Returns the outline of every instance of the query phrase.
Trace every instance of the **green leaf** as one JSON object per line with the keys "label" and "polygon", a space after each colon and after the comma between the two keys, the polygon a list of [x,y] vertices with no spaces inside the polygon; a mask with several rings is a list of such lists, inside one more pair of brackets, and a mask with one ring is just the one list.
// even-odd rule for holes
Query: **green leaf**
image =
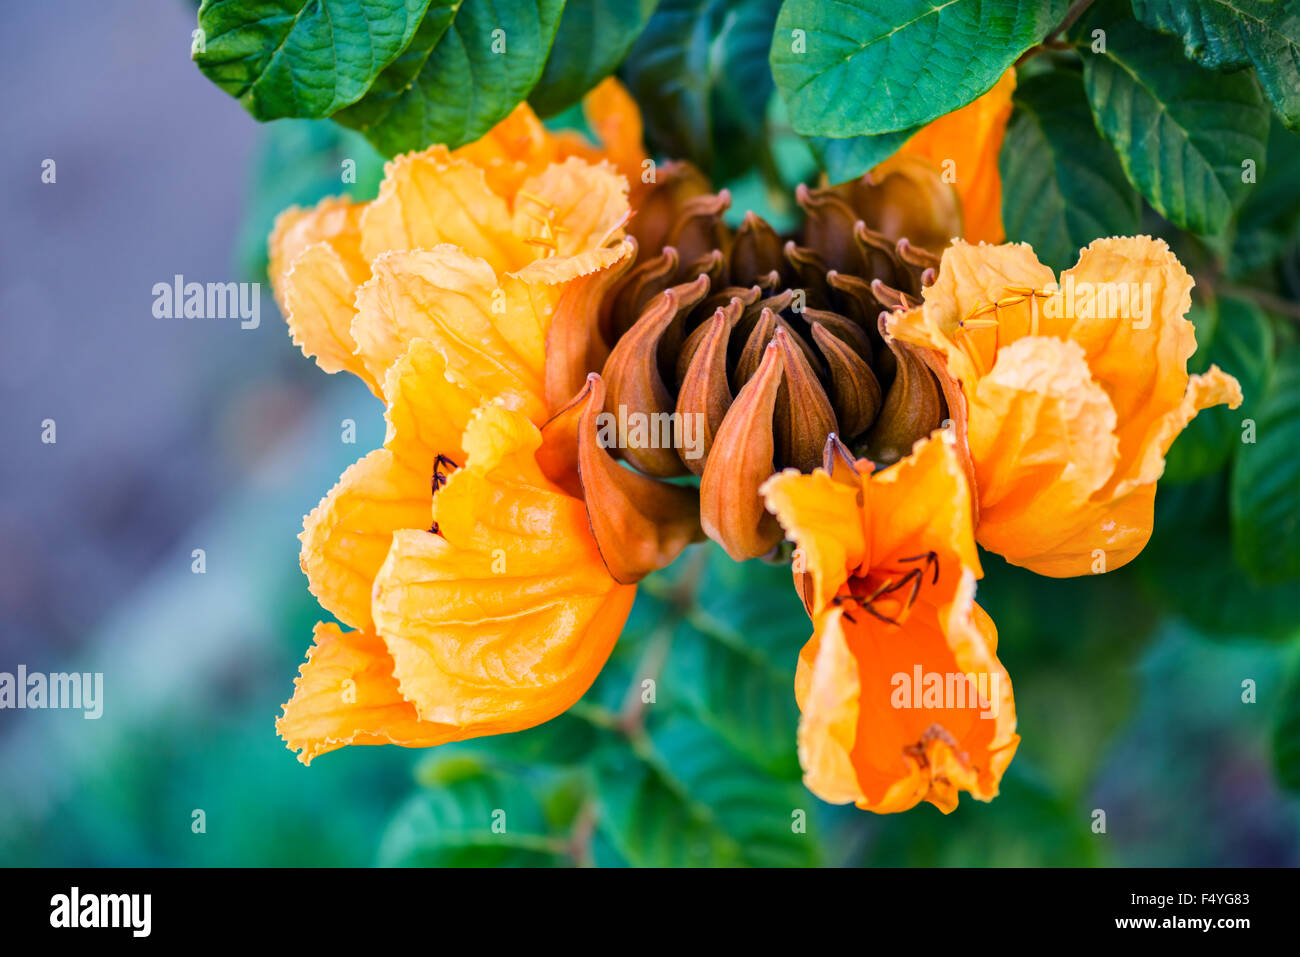
{"label": "green leaf", "polygon": [[1085,86],[1097,125],[1118,151],[1126,175],[1159,213],[1175,224],[1199,234],[1223,234],[1237,205],[1244,198],[1243,163],[1248,160],[1258,163],[1265,157],[1269,117],[1256,83],[1248,74],[1217,75],[1201,70],[1184,58],[1177,40],[1145,30],[1123,15],[1118,3],[1096,7],[1083,32],[1099,27],[1105,30],[1105,52],[1083,51]]}
{"label": "green leaf", "polygon": [[1191,372],[1204,372],[1212,363],[1237,378],[1243,390],[1243,406],[1233,411],[1221,405],[1199,412],[1173,444],[1166,457],[1165,481],[1189,481],[1213,474],[1226,465],[1241,442],[1242,421],[1253,414],[1252,410],[1266,389],[1273,362],[1274,338],[1272,326],[1265,315],[1251,303],[1229,296],[1205,305],[1194,304],[1192,316],[1197,325],[1198,348],[1189,365]]}
{"label": "green leaf", "polygon": [[1272,738],[1272,749],[1278,781],[1282,788],[1294,793],[1300,793],[1300,658],[1296,658],[1290,669],[1281,694],[1281,706],[1274,726]]}
{"label": "green leaf", "polygon": [[1135,564],[1171,614],[1180,617],[1208,637],[1267,641],[1284,640],[1300,635],[1295,609],[1300,606],[1300,582],[1292,581],[1268,585],[1252,580],[1234,559],[1227,502],[1227,476],[1220,473],[1201,481],[1183,484],[1160,484],[1156,498],[1153,538]]}
{"label": "green leaf", "polygon": [[434,0],[408,46],[394,62],[379,74],[363,98],[358,102],[334,115],[334,120],[352,129],[363,130],[382,121],[412,85],[429,60],[431,54],[459,11],[464,0]]}
{"label": "green leaf", "polygon": [[1253,65],[1266,93],[1288,128],[1300,131],[1300,5],[1291,0],[1133,0],[1134,14],[1146,25],[1178,36],[1189,59],[1207,68],[1224,69]]}
{"label": "green leaf", "polygon": [[239,100],[254,117],[263,121],[286,117],[324,118],[361,98],[376,77],[409,44],[431,0],[204,0],[197,17],[204,44],[192,54],[201,71],[222,89]]}
{"label": "green leaf", "polygon": [[764,116],[772,84],[765,57],[776,15],[777,0],[662,0],[620,71],[643,111],[648,142],[654,154],[689,159],[720,184],[748,168],[765,145]]}
{"label": "green leaf", "polygon": [[820,137],[808,137],[807,142],[819,164],[826,172],[829,182],[833,184],[843,183],[856,178],[895,154],[922,126],[917,126],[909,129],[869,136],[860,136],[840,138]]}
{"label": "green leaf", "polygon": [[[676,630],[661,684],[731,746],[770,774],[797,781],[800,774],[795,744],[798,718],[793,686],[795,656],[777,665],[739,639],[724,630],[683,623]],[[805,641],[809,627],[806,622],[796,634]]]}
{"label": "green leaf", "polygon": [[842,0],[831,5],[820,0],[784,0],[772,39],[770,57],[775,83],[788,104],[795,129],[804,135],[838,137],[878,134],[913,128],[961,107],[989,90],[1023,52],[1045,37],[1058,24],[1068,5],[1060,0],[949,0],[940,4],[924,0]]}
{"label": "green leaf", "polygon": [[422,30],[390,74],[379,77],[373,92],[335,119],[362,132],[379,151],[389,156],[439,143],[455,148],[481,137],[525,99],[541,77],[564,7],[564,0],[464,0],[451,11],[451,23],[440,29],[436,23]]}
{"label": "green leaf", "polygon": [[459,866],[547,866],[555,863],[562,842],[548,831],[543,809],[523,781],[467,762],[458,758],[443,778],[431,777],[434,787],[419,791],[399,809],[384,833],[379,852],[380,866],[454,867]]}
{"label": "green leaf", "polygon": [[1228,270],[1231,275],[1240,276],[1270,264],[1289,246],[1300,240],[1300,191],[1295,188],[1300,179],[1300,138],[1289,131],[1274,117],[1271,124],[1266,161],[1258,171],[1256,183],[1251,184],[1237,215]]}
{"label": "green leaf", "polygon": [[1040,260],[1058,272],[1075,264],[1081,248],[1099,237],[1134,234],[1139,228],[1141,201],[1127,180],[1113,149],[1098,133],[1090,115],[1081,77],[1072,72],[1053,71],[1030,77],[1019,85],[1014,95],[1015,111],[999,158],[1003,189],[1002,213],[1009,239],[1031,243]]}
{"label": "green leaf", "polygon": [[1263,583],[1300,579],[1300,453],[1300,345],[1293,345],[1280,355],[1267,389],[1255,410],[1255,442],[1243,442],[1234,462],[1230,492],[1234,550],[1239,563]]}
{"label": "green leaf", "polygon": [[656,0],[568,0],[554,43],[540,80],[528,97],[530,103],[539,115],[546,117],[555,115],[579,100],[588,91],[616,69],[646,25],[656,5]]}
{"label": "green leaf", "polygon": [[686,715],[656,711],[651,716],[639,755],[622,747],[605,752],[597,762],[601,833],[622,859],[633,866],[763,866],[808,865],[816,863],[819,851],[811,829],[796,831],[796,820],[806,821],[816,800],[796,782],[775,780],[743,760],[715,734]]}

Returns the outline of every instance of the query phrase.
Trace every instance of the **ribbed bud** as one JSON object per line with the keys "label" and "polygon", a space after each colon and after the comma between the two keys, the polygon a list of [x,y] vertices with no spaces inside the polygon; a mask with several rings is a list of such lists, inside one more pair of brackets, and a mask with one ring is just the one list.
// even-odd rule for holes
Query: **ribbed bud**
{"label": "ribbed bud", "polygon": [[[628,228],[638,242],[636,261],[604,287],[599,315],[588,324],[609,338],[603,369],[604,413],[618,425],[617,448],[607,449],[645,478],[700,475],[700,524],[737,560],[762,556],[781,543],[781,529],[764,507],[758,489],[772,473],[790,467],[808,472],[822,464],[828,446],[887,466],[948,417],[948,391],[936,378],[931,357],[886,336],[881,313],[914,304],[937,266],[936,253],[960,227],[950,188],[903,164],[877,183],[868,177],[831,189],[798,188],[797,199],[805,214],[804,226],[793,236],[781,236],[759,216],[748,212],[734,232],[724,222],[731,197],[703,191],[699,175],[678,164],[655,186]],[[667,538],[681,543],[680,514],[671,516],[680,532]]]}

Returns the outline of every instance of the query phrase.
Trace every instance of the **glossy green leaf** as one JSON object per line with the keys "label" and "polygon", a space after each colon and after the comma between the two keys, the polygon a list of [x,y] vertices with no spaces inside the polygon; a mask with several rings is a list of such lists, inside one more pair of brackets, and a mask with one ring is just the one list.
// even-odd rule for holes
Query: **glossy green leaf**
{"label": "glossy green leaf", "polygon": [[484,768],[475,762],[461,758],[445,769],[443,776],[430,778],[431,787],[420,790],[398,810],[382,837],[378,858],[380,866],[546,866],[556,863],[561,842],[549,832],[541,805],[523,780]]}
{"label": "glossy green leaf", "polygon": [[1266,161],[1257,171],[1256,181],[1248,186],[1245,199],[1237,213],[1228,271],[1232,275],[1241,276],[1268,265],[1280,256],[1285,249],[1300,240],[1300,190],[1295,187],[1300,181],[1300,136],[1288,131],[1275,116],[1271,124]]}
{"label": "glossy green leaf", "polygon": [[398,58],[377,76],[364,97],[356,103],[334,115],[334,120],[350,128],[361,130],[381,122],[407,92],[428,62],[433,51],[466,0],[434,0],[430,5],[413,38]]}
{"label": "glossy green leaf", "polygon": [[578,102],[583,95],[617,68],[647,23],[656,5],[656,0],[567,0],[555,40],[541,78],[527,99],[540,116],[549,117]]}
{"label": "glossy green leaf", "polygon": [[1133,0],[1134,13],[1146,25],[1178,36],[1189,59],[1207,68],[1228,69],[1249,65],[1253,66],[1275,110],[1291,130],[1300,130],[1300,5],[1292,0]]}
{"label": "glossy green leaf", "polygon": [[921,127],[917,126],[909,129],[869,136],[858,136],[841,138],[819,137],[807,137],[808,144],[831,184],[839,184],[858,177],[895,154]]}
{"label": "glossy green leaf", "polygon": [[1030,242],[1041,261],[1059,272],[1075,264],[1081,248],[1100,237],[1137,233],[1141,206],[1138,195],[1128,182],[1113,148],[1099,135],[1092,121],[1081,79],[1077,73],[1056,70],[1032,76],[1019,85],[1014,96],[1015,111],[1001,152],[1000,167],[1003,186],[1002,212],[1009,240]]}
{"label": "glossy green leaf", "polygon": [[222,89],[239,100],[254,117],[262,121],[286,117],[324,118],[360,99],[380,72],[403,51],[414,35],[431,0],[204,0],[197,16],[203,44],[197,45],[192,56],[201,70]]}
{"label": "glossy green leaf", "polygon": [[814,864],[819,854],[809,817],[816,800],[796,782],[775,780],[743,760],[714,733],[686,715],[654,711],[648,722],[646,738],[637,755],[623,749],[607,753],[597,765],[601,832],[625,862],[636,866],[729,865],[774,866]]}
{"label": "glossy green leaf", "polygon": [[720,183],[752,166],[757,151],[765,148],[764,115],[773,84],[765,58],[776,16],[777,0],[662,0],[629,54],[620,72],[643,111],[648,142],[654,154],[693,161]]}
{"label": "glossy green leaf", "polygon": [[1023,52],[1041,40],[1058,24],[1068,5],[1060,0],[953,0],[937,4],[924,0],[845,0],[833,4],[814,0],[784,0],[772,39],[770,57],[776,85],[787,102],[795,129],[803,135],[841,137],[876,134],[909,129],[961,107],[989,90]]}
{"label": "glossy green leaf", "polygon": [[341,122],[362,132],[383,154],[391,155],[440,143],[454,148],[479,138],[510,113],[530,93],[542,75],[564,7],[564,0],[463,0],[452,12],[451,23],[439,31],[435,25],[422,30],[390,74],[379,79],[374,91],[352,109],[335,117]]}
{"label": "glossy green leaf", "polygon": [[1158,212],[1177,225],[1197,233],[1222,235],[1245,194],[1244,165],[1248,160],[1258,164],[1265,157],[1269,114],[1254,79],[1246,73],[1219,75],[1202,70],[1184,58],[1177,40],[1144,29],[1127,17],[1122,4],[1102,4],[1081,29],[1085,37],[1093,29],[1104,29],[1104,53],[1083,48],[1085,86],[1097,125],[1115,147],[1127,176]]}
{"label": "glossy green leaf", "polygon": [[1300,400],[1300,345],[1293,345],[1280,355],[1270,378],[1268,388],[1253,411],[1254,442],[1244,441],[1236,455],[1231,480],[1231,499],[1233,542],[1238,562],[1263,583],[1300,580]]}

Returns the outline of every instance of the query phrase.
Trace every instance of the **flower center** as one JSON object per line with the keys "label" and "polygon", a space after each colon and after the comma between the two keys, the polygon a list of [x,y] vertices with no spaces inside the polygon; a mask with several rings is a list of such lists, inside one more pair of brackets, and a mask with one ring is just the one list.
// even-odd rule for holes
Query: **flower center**
{"label": "flower center", "polygon": [[[865,577],[855,576],[844,586],[844,590],[831,600],[834,605],[852,604],[878,619],[891,625],[898,626],[904,622],[917,599],[929,571],[930,585],[937,584],[939,573],[939,557],[935,551],[931,550],[920,554],[899,558],[897,562],[911,565],[906,569],[872,569]],[[849,611],[844,611],[844,617],[856,624],[856,620]]]}
{"label": "flower center", "polygon": [[954,342],[970,359],[980,377],[986,374],[993,362],[985,363],[982,350],[972,333],[989,329],[994,331],[992,354],[994,358],[1001,347],[1002,312],[1025,303],[1029,302],[1029,320],[1026,335],[1039,335],[1039,309],[1038,300],[1051,297],[1052,293],[1044,290],[1021,286],[1004,286],[1003,296],[991,302],[979,303],[957,322],[953,337]]}

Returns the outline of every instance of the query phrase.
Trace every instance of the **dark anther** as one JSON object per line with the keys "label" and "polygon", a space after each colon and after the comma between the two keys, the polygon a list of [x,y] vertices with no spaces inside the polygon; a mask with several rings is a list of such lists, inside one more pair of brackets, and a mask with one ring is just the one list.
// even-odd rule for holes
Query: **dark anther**
{"label": "dark anther", "polygon": [[446,484],[449,476],[444,471],[444,469],[452,470],[458,467],[456,463],[447,456],[440,454],[435,459],[431,483],[431,490],[435,493]]}
{"label": "dark anther", "polygon": [[939,573],[939,559],[936,551],[930,550],[925,553],[913,556],[900,558],[899,561],[907,562],[918,561],[924,561],[927,568],[932,567],[932,584],[937,584]]}

